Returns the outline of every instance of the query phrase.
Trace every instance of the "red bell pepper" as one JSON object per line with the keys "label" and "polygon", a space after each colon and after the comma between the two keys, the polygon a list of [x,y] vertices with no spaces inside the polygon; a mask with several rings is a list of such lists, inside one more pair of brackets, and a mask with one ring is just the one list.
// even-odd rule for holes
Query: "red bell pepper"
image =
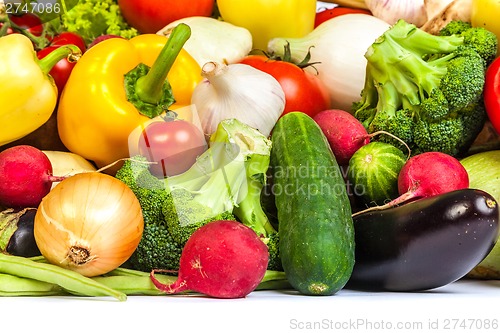
{"label": "red bell pepper", "polygon": [[484,102],[487,114],[492,125],[496,132],[500,135],[500,57],[497,57],[489,66],[486,71],[485,77],[484,94]]}
{"label": "red bell pepper", "polygon": [[357,13],[371,15],[373,14],[367,9],[359,8],[354,8],[339,6],[337,6],[332,8],[318,11],[315,17],[314,27],[316,27],[322,23],[332,18],[343,15]]}

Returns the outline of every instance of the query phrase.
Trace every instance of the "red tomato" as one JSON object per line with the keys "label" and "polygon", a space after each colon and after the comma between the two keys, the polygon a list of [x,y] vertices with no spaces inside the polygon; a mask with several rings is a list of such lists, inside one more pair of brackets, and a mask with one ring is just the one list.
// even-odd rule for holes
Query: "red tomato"
{"label": "red tomato", "polygon": [[285,94],[286,103],[283,115],[289,112],[296,111],[300,111],[312,117],[319,112],[330,108],[330,97],[328,91],[325,86],[316,75],[306,71],[294,64],[289,62],[278,60],[272,60],[265,56],[259,55],[249,55],[242,59],[240,63],[246,64],[258,69],[271,75],[279,82]]}
{"label": "red tomato", "polygon": [[[9,15],[9,20],[20,28],[18,29],[24,29],[26,30],[35,36],[41,36],[43,32],[43,27],[41,19],[36,15],[32,13],[28,13],[20,15]],[[7,34],[16,33],[15,29],[10,28],[7,30]],[[0,26],[2,25],[0,22]]]}
{"label": "red tomato", "polygon": [[[80,48],[83,54],[86,50],[86,46],[84,41],[80,35],[70,32],[64,32],[52,38],[51,45],[37,52],[37,56],[40,60],[53,51],[61,46],[69,44],[73,44]],[[72,70],[76,64],[76,62],[70,62],[66,58],[62,59],[53,67],[49,73],[54,80],[58,89],[59,94],[61,93],[70,75]]]}
{"label": "red tomato", "polygon": [[195,162],[197,157],[203,153],[208,147],[203,134],[195,125],[187,121],[181,120],[174,121],[166,121],[154,122],[147,125],[139,139],[139,153],[147,158],[151,162],[157,162],[157,164],[151,164],[150,169],[151,173],[160,178],[179,174],[189,169]]}
{"label": "red tomato", "polygon": [[484,94],[483,92],[484,99],[484,103],[488,117],[493,127],[498,134],[500,134],[500,57],[498,57],[490,64],[486,71],[485,77]]}
{"label": "red tomato", "polygon": [[[67,81],[72,70],[76,63],[70,62],[66,59],[61,59],[51,70],[49,73],[54,80],[60,94],[63,89]],[[46,56],[56,49],[61,46],[49,46],[37,52],[37,56],[40,60]]]}
{"label": "red tomato", "polygon": [[357,13],[363,14],[372,15],[370,11],[366,9],[336,6],[330,9],[323,10],[316,13],[314,27],[316,27],[325,21],[329,20],[330,19],[341,15]]}
{"label": "red tomato", "polygon": [[155,33],[173,21],[183,18],[193,16],[211,16],[215,4],[215,0],[165,0],[161,1],[155,0],[117,0],[122,14],[128,24],[135,28],[141,33]]}
{"label": "red tomato", "polygon": [[58,46],[70,44],[77,45],[75,46],[79,47],[82,52],[82,53],[86,51],[87,47],[83,38],[79,35],[75,33],[71,32],[63,32],[58,35],[52,38],[51,42],[51,46]]}

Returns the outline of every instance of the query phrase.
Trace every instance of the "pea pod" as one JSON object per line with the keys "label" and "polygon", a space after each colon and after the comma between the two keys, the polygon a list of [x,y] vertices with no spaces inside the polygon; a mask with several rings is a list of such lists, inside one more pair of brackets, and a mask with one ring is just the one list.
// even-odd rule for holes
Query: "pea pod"
{"label": "pea pod", "polygon": [[464,276],[486,257],[496,242],[499,234],[499,213],[498,204],[490,194],[481,190],[467,188],[415,201],[396,207],[384,210],[364,213],[357,215],[353,218],[354,224],[356,249],[355,254],[355,264],[349,283],[350,287],[380,291],[416,291],[437,288],[458,280]]}

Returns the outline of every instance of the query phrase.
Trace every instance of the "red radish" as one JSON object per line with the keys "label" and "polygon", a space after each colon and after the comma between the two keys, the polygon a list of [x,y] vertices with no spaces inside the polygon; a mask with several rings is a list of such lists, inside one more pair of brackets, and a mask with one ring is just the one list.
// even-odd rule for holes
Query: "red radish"
{"label": "red radish", "polygon": [[367,131],[360,121],[347,111],[336,109],[323,110],[317,114],[313,118],[322,130],[329,143],[339,165],[347,165],[353,154],[361,147],[369,143],[371,138],[371,135],[367,133]]}
{"label": "red radish", "polygon": [[196,230],[190,237],[184,247],[181,255],[177,280],[173,283],[165,285],[158,281],[154,276],[155,271],[151,271],[151,280],[158,289],[170,294],[175,294],[186,291],[193,291],[217,298],[243,298],[256,288],[263,278],[267,268],[269,257],[268,249],[265,244],[252,229],[236,221],[220,220],[207,223]]}
{"label": "red radish", "polygon": [[56,177],[52,175],[52,164],[46,155],[40,150],[34,147],[27,145],[17,145],[0,152],[0,206],[15,208],[37,207],[45,195],[49,193],[53,182],[60,181],[65,177]]}
{"label": "red radish", "polygon": [[383,205],[371,207],[354,214],[356,215],[367,211],[378,210],[388,208],[416,199],[429,197],[469,187],[469,179],[468,174],[464,166],[453,156],[440,152],[425,152],[412,157],[404,164],[399,173],[398,178],[398,188],[399,196],[393,200]]}

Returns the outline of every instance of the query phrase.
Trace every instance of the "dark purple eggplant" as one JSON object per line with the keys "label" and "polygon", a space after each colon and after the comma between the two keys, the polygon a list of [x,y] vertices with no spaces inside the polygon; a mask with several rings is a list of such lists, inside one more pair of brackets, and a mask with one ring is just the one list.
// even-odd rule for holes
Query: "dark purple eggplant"
{"label": "dark purple eggplant", "polygon": [[347,287],[375,291],[419,291],[437,288],[453,282],[463,277],[486,257],[496,243],[499,233],[499,211],[498,204],[492,196],[484,191],[473,189],[464,189],[422,199],[384,210],[362,213],[353,217],[354,223],[356,247],[355,255],[356,261]]}
{"label": "dark purple eggplant", "polygon": [[34,218],[36,213],[36,209],[25,209],[18,211],[12,209],[8,209],[0,212],[0,251],[6,252],[10,254],[25,257],[31,257],[41,255],[34,237]]}

